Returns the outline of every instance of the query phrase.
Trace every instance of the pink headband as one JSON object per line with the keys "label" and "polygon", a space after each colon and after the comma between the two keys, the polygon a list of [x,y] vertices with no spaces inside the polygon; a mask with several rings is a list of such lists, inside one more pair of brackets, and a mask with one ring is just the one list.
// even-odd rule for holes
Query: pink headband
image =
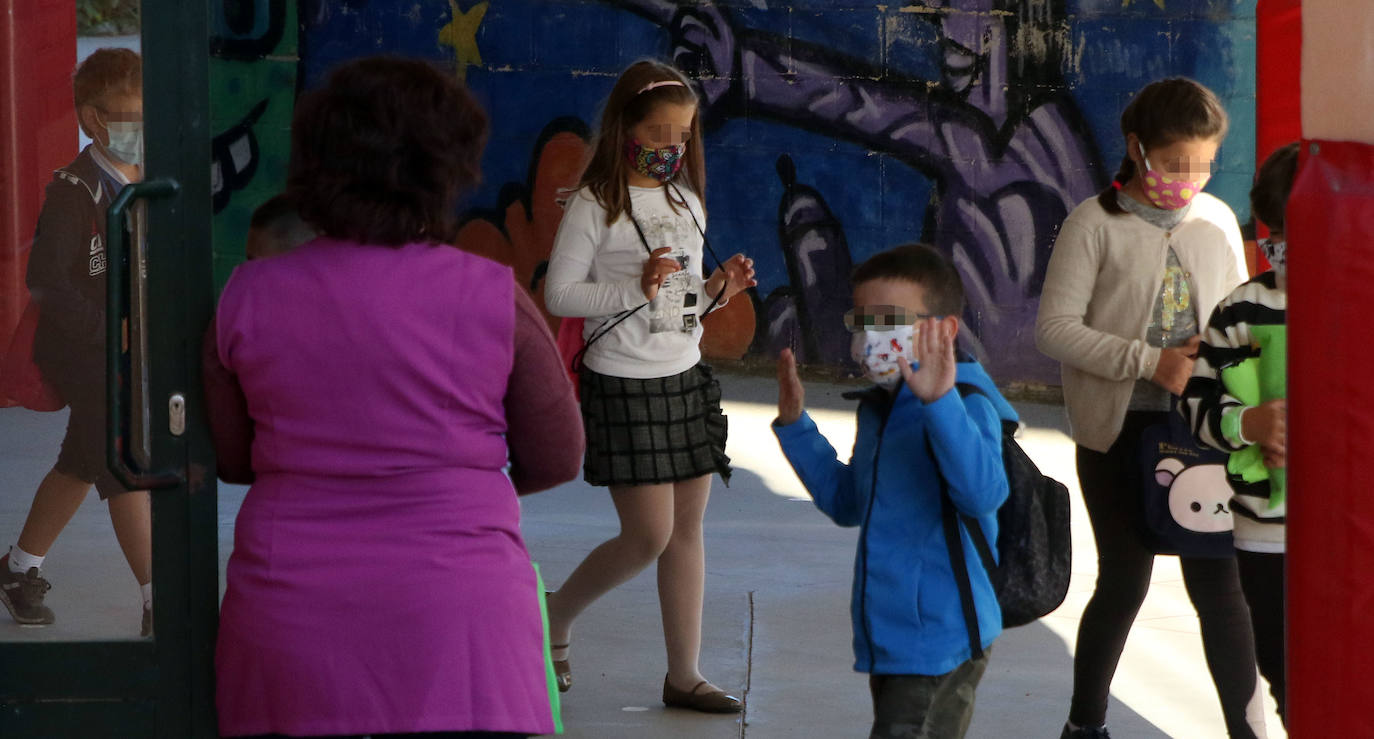
{"label": "pink headband", "polygon": [[651,83],[640,89],[635,95],[639,95],[654,89],[667,86],[676,86],[685,87],[686,85],[680,81],[676,80],[664,80]]}

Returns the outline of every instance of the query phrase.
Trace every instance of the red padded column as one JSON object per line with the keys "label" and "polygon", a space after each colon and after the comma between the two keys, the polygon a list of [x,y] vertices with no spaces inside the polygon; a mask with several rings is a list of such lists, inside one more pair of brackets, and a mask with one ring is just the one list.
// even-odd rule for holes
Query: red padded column
{"label": "red padded column", "polygon": [[1277,148],[1301,138],[1301,93],[1300,66],[1293,61],[1301,58],[1302,38],[1302,0],[1259,0],[1257,7],[1257,53],[1256,64],[1257,84],[1256,149],[1258,165]]}
{"label": "red padded column", "polygon": [[1369,315],[1374,296],[1374,145],[1348,142],[1306,141],[1302,169],[1289,203],[1287,218],[1289,250],[1289,347],[1288,690],[1289,730],[1293,737],[1345,736],[1374,737],[1374,577],[1374,324]]}
{"label": "red padded column", "polygon": [[[70,81],[76,58],[76,0],[0,0],[0,353],[5,350],[29,296],[23,284],[29,246],[44,191],[53,170],[69,162],[77,154],[78,138]],[[0,397],[0,405],[10,404]]]}

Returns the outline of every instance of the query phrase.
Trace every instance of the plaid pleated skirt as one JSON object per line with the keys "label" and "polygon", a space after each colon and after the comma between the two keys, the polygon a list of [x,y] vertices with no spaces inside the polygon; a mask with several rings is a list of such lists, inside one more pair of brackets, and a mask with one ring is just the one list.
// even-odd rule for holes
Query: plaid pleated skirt
{"label": "plaid pleated skirt", "polygon": [[581,406],[586,438],[584,480],[597,486],[628,486],[675,482],[717,472],[728,485],[731,470],[726,452],[727,420],[720,407],[721,391],[708,366],[701,363],[684,372],[664,378],[634,379],[602,375],[582,366],[580,373]]}

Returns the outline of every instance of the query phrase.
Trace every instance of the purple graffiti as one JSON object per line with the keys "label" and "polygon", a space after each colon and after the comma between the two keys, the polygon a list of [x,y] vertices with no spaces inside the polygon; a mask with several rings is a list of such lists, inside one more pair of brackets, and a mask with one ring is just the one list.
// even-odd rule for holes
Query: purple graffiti
{"label": "purple graffiti", "polygon": [[789,277],[788,284],[772,292],[764,304],[767,348],[774,354],[783,348],[792,348],[799,361],[847,364],[849,355],[849,333],[838,318],[852,306],[848,278],[853,266],[843,228],[817,189],[797,182],[796,168],[790,156],[782,155],[775,164],[785,190],[778,211],[779,237]]}
{"label": "purple graffiti", "polygon": [[936,183],[932,202],[911,204],[928,210],[925,239],[949,255],[962,275],[968,297],[964,343],[1000,379],[1057,382],[1057,366],[1034,349],[1033,328],[1044,272],[1058,227],[1071,209],[1105,184],[1092,137],[1062,78],[1063,42],[1068,33],[1061,2],[1038,0],[925,0],[922,15],[938,26],[941,81],[899,76],[825,47],[733,25],[726,12],[709,3],[676,4],[662,0],[610,0],[672,29],[674,62],[695,76],[713,116],[760,116],[858,144],[899,159]]}

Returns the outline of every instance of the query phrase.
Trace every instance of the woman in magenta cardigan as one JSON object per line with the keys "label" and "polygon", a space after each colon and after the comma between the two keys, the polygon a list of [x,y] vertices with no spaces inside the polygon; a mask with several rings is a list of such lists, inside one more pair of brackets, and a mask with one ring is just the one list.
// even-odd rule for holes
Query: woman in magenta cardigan
{"label": "woman in magenta cardigan", "polygon": [[303,219],[323,235],[284,255],[241,265],[223,291],[207,356],[206,383],[222,478],[252,484],[237,519],[217,646],[217,707],[222,735],[348,735],[523,736],[554,731],[537,577],[520,534],[517,494],[539,491],[576,477],[584,447],[579,413],[548,329],[508,268],[453,247],[457,195],[477,181],[487,119],[466,89],[423,62],[375,57],[346,64],[296,108],[287,192]]}

